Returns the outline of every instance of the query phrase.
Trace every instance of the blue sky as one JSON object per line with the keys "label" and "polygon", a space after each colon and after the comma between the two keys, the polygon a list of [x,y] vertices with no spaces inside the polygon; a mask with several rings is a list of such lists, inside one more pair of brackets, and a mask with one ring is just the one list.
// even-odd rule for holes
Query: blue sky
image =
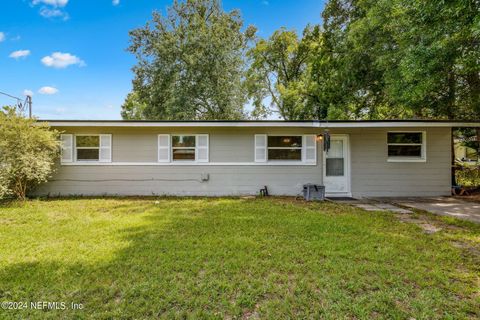
{"label": "blue sky", "polygon": [[[129,42],[128,31],[144,25],[150,18],[153,10],[164,12],[173,0],[3,0],[0,14],[0,90],[22,98],[26,90],[33,92],[33,112],[37,117],[45,119],[120,119],[120,107],[131,88],[132,73],[131,68],[135,63],[134,56],[125,51]],[[257,27],[259,36],[267,37],[275,30],[282,26],[300,31],[309,23],[319,23],[324,0],[223,0],[224,10],[240,9],[246,25],[251,24]],[[13,100],[0,96],[0,105],[12,104]]]}

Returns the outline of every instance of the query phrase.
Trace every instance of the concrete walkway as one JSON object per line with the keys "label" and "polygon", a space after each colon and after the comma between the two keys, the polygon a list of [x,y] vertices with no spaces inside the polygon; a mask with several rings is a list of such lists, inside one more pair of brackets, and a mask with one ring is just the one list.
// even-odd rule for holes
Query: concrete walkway
{"label": "concrete walkway", "polygon": [[470,202],[452,197],[436,197],[432,198],[396,198],[391,200],[392,203],[402,206],[426,211],[435,214],[443,216],[449,216],[464,220],[480,223],[480,203]]}
{"label": "concrete walkway", "polygon": [[[347,201],[337,201],[338,202],[352,205],[368,211],[389,211],[404,214],[412,213],[412,211],[404,208],[409,208],[426,211],[435,214],[445,216],[449,216],[464,220],[480,223],[480,203],[471,202],[452,197],[381,197],[379,198],[373,198],[355,199]],[[331,199],[335,202],[334,198]]]}

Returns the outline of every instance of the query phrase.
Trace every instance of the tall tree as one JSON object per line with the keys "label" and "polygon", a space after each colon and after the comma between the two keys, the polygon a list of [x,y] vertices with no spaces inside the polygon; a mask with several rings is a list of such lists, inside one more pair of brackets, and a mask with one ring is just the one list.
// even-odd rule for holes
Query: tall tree
{"label": "tall tree", "polygon": [[247,54],[251,62],[247,79],[249,94],[253,101],[254,107],[254,117],[264,117],[275,112],[282,118],[288,120],[311,118],[312,114],[307,107],[314,97],[310,95],[311,89],[309,70],[309,63],[319,36],[319,29],[307,27],[300,39],[295,31],[286,30],[282,28],[274,32],[270,39],[259,39],[254,47],[249,50]]}
{"label": "tall tree", "polygon": [[329,0],[323,13],[323,35],[322,49],[312,67],[312,74],[329,106],[329,117],[338,118],[450,118],[480,117],[480,2],[473,0],[431,1],[413,0]]}
{"label": "tall tree", "polygon": [[138,63],[133,69],[135,76],[133,82],[133,95],[129,95],[122,109],[122,117],[129,119],[139,119],[191,120],[200,119],[240,119],[246,117],[243,108],[246,101],[246,89],[243,82],[245,77],[245,63],[244,58],[248,43],[255,36],[255,27],[249,27],[242,32],[243,23],[239,11],[224,12],[219,0],[188,0],[181,2],[175,0],[166,17],[154,11],[152,21],[142,28],[136,29],[130,32],[131,44],[128,50],[136,56]]}

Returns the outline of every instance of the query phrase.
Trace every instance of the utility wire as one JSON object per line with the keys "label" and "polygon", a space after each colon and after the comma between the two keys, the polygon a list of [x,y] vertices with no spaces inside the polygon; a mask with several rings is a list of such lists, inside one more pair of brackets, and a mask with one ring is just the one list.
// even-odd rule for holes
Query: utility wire
{"label": "utility wire", "polygon": [[17,100],[17,107],[23,114],[24,110],[24,106],[28,104],[29,108],[29,116],[31,119],[32,115],[32,105],[31,96],[27,95],[25,99],[22,104],[22,99],[18,97],[11,95],[7,93],[3,92],[0,91],[0,94]]}
{"label": "utility wire", "polygon": [[10,97],[19,101],[23,100],[22,99],[18,97],[2,92],[0,92],[0,94]]}

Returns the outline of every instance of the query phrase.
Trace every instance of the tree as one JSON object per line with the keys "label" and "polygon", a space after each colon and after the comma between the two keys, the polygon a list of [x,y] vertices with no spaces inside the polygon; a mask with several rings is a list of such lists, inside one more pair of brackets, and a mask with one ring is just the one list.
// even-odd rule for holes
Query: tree
{"label": "tree", "polygon": [[28,192],[32,190],[39,184],[46,181],[50,177],[54,170],[55,159],[58,157],[59,151],[58,132],[49,128],[46,124],[37,123],[34,119],[30,119],[24,118],[15,112],[14,108],[5,107],[0,113],[0,199],[6,197],[13,196],[19,199],[25,199]]}
{"label": "tree", "polygon": [[393,6],[390,15],[396,18],[390,24],[399,47],[398,70],[396,74],[400,75],[400,81],[392,81],[392,97],[399,102],[411,105],[420,116],[454,119],[480,117],[480,2],[475,0],[457,0],[440,2],[396,0],[396,7],[402,8],[399,15]]}
{"label": "tree", "polygon": [[[310,99],[315,98],[311,94],[309,70],[309,64],[319,33],[319,29],[307,27],[303,33],[303,37],[299,38],[296,32],[283,29],[278,30],[268,39],[259,39],[254,47],[249,50],[247,54],[251,62],[247,77],[248,81],[249,95],[254,105],[254,117],[264,117],[272,113],[276,113],[285,120],[293,120],[311,118],[313,113],[309,111]],[[265,105],[266,101],[270,105]]]}
{"label": "tree", "polygon": [[136,93],[135,91],[128,94],[122,107],[121,115],[123,119],[129,120],[142,119],[143,115],[144,115],[144,111],[146,108],[146,104],[140,101],[137,91]]}
{"label": "tree", "polygon": [[130,31],[131,44],[128,50],[135,55],[139,63],[134,67],[133,94],[129,95],[122,109],[123,118],[148,119],[181,120],[240,119],[246,117],[243,108],[247,98],[244,84],[245,72],[244,54],[249,41],[254,38],[255,28],[249,27],[242,33],[243,24],[239,11],[224,12],[220,4],[220,0],[188,0],[181,2],[175,0],[166,17],[157,12],[153,12],[153,19],[144,27]]}
{"label": "tree", "polygon": [[480,2],[473,0],[459,0],[438,2],[417,0],[329,0],[323,13],[323,35],[322,49],[312,67],[312,74],[329,106],[330,118],[437,118],[458,119],[480,117]]}

